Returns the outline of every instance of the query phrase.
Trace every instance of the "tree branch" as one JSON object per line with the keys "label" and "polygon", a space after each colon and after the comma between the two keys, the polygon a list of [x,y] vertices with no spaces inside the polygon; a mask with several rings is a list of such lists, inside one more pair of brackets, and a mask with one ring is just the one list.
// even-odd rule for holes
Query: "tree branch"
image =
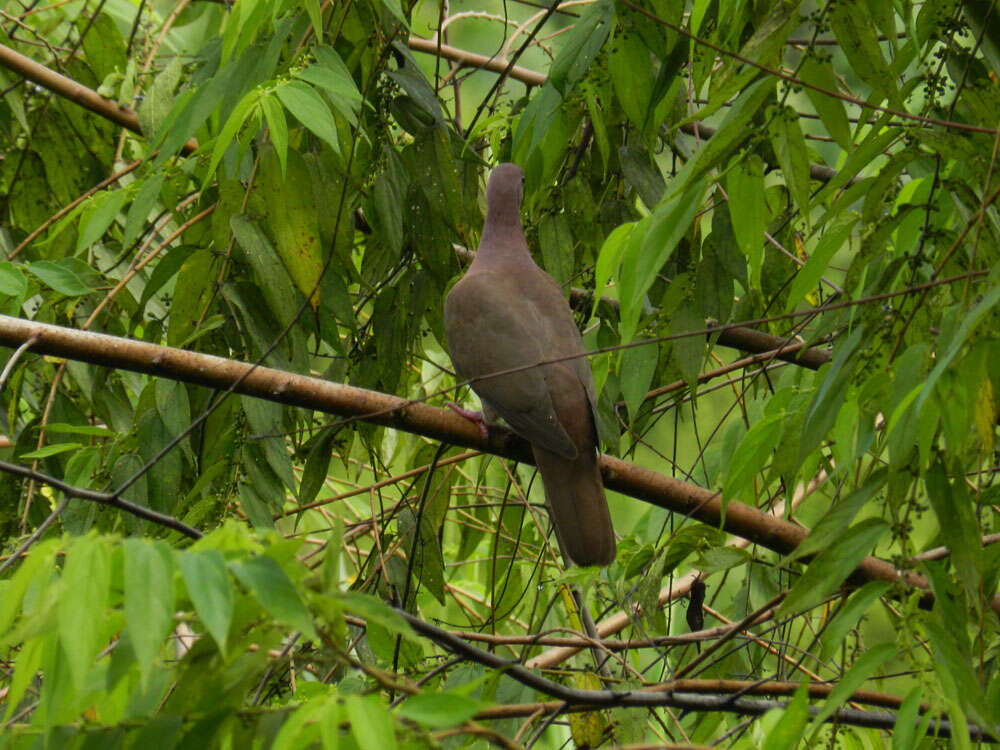
{"label": "tree branch", "polygon": [[[648,688],[621,690],[587,690],[572,688],[549,680],[516,663],[473,647],[457,636],[422,620],[396,607],[397,614],[406,620],[414,630],[449,650],[490,668],[503,670],[504,674],[520,683],[557,699],[572,706],[609,707],[644,707],[667,706],[691,710],[716,710],[748,715],[759,715],[785,704],[774,701],[749,700],[732,696],[747,691],[744,687],[730,690],[725,681],[682,681],[664,683]],[[843,724],[888,729],[895,725],[897,715],[886,712],[872,712],[839,708],[826,720]],[[950,736],[951,723],[941,719],[935,728],[938,737]],[[977,739],[992,739],[981,728],[970,724],[967,731]],[[787,694],[780,683],[771,685],[762,692],[773,694]],[[870,691],[858,691],[857,701],[862,702],[872,695]],[[816,715],[821,708],[810,706],[810,715]],[[481,712],[476,718],[490,718],[487,713]],[[817,686],[819,697],[827,686]],[[708,690],[704,683],[714,683]],[[698,693],[691,688],[702,688]]]}
{"label": "tree branch", "polygon": [[[543,86],[547,80],[547,75],[519,66],[510,66],[504,58],[490,57],[444,44],[410,35],[407,42],[409,48],[417,51],[439,56],[457,63],[462,67],[482,69],[506,75],[529,86]],[[818,181],[828,182],[838,175],[837,170],[820,164],[809,163],[810,177]],[[716,129],[702,124],[697,124],[697,134],[703,138],[710,138]],[[696,126],[693,122],[680,125],[680,130],[690,135],[695,135]]]}
{"label": "tree branch", "polygon": [[[372,391],[223,358],[112,336],[0,316],[0,345],[15,347],[34,337],[32,352],[158,376],[223,390],[240,381],[234,392],[284,404],[342,416],[348,421],[363,420],[530,464],[534,464],[529,444],[511,433],[495,428],[485,440],[475,425],[445,409]],[[808,535],[809,531],[732,499],[723,510],[720,494],[609,456],[600,456],[600,465],[607,488],[749,539],[782,555],[793,551]],[[890,563],[867,556],[848,580],[855,586],[871,580],[898,582],[923,590],[921,605],[929,607],[934,600],[924,576],[896,569]],[[990,604],[1000,614],[1000,596]]]}
{"label": "tree branch", "polygon": [[72,486],[61,480],[23,466],[0,460],[0,471],[31,479],[50,486],[61,491],[67,496],[88,500],[120,509],[135,516],[175,530],[193,539],[199,539],[203,536],[201,532],[172,517],[143,506],[132,503],[113,494]]}
{"label": "tree branch", "polygon": [[[148,135],[142,133],[136,114],[131,110],[126,108],[67,77],[53,71],[6,46],[0,44],[0,64],[38,85],[95,113],[141,136]],[[183,145],[184,153],[194,153],[198,148],[198,143],[192,138]]]}

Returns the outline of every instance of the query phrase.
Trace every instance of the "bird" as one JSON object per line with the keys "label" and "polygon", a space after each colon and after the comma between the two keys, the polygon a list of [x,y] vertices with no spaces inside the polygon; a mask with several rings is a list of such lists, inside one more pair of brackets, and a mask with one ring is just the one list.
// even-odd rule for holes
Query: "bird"
{"label": "bird", "polygon": [[446,295],[444,310],[446,342],[457,375],[469,383],[482,402],[482,414],[452,406],[459,413],[478,422],[483,433],[501,417],[511,429],[529,443],[543,482],[546,503],[561,550],[578,566],[609,565],[615,558],[616,540],[598,464],[598,440],[595,386],[582,339],[562,289],[532,258],[520,219],[524,176],[517,164],[503,163],[492,171],[486,189],[487,211],[478,251],[465,273]]}

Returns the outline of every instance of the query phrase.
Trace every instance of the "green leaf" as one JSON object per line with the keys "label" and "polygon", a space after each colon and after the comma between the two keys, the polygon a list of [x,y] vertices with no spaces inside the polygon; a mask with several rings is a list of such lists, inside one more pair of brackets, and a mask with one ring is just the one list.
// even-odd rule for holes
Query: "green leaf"
{"label": "green leaf", "polygon": [[375,622],[396,635],[400,635],[418,645],[420,640],[411,628],[408,622],[400,616],[398,612],[373,596],[351,591],[336,592],[336,597],[348,612],[355,614],[370,622]]}
{"label": "green leaf", "polygon": [[[622,352],[619,369],[619,378],[626,407],[630,418],[634,420],[642,402],[651,385],[659,359],[658,345],[654,343],[648,343],[643,345],[634,346]],[[638,339],[632,343],[641,343]]]}
{"label": "green leaf", "polygon": [[[622,256],[631,238],[633,233],[642,222],[631,222],[617,226],[607,237],[599,251],[595,267],[595,293],[592,315],[596,315],[597,308],[613,273],[619,268]],[[644,225],[639,231],[638,237],[644,236],[645,232]]]}
{"label": "green leaf", "polygon": [[315,89],[299,81],[290,81],[275,91],[282,103],[296,118],[319,138],[327,143],[336,153],[340,154],[340,140],[337,135],[337,124],[334,120],[329,108]]}
{"label": "green leaf", "polygon": [[[297,485],[294,479],[290,457],[280,436],[282,429],[282,405],[244,395],[241,401],[250,428],[255,435],[268,436],[254,441],[263,453],[269,466],[284,488],[294,492]],[[281,499],[280,486],[270,494],[279,496],[272,501],[280,505]],[[280,435],[276,440],[275,434]]]}
{"label": "green leaf", "polygon": [[[318,725],[324,715],[329,713],[331,704],[336,712],[336,705],[335,701],[325,696],[319,696],[296,708],[282,725],[271,746],[271,750],[295,750],[306,747],[315,747],[316,735],[321,731]],[[339,741],[339,728],[334,739]]]}
{"label": "green leaf", "polygon": [[754,425],[746,434],[727,464],[723,487],[722,497],[724,503],[752,487],[755,475],[761,470],[780,440],[782,423],[784,415],[779,414],[763,420]]}
{"label": "green leaf", "polygon": [[809,718],[809,709],[807,685],[803,683],[796,691],[792,699],[782,711],[778,721],[766,736],[765,745],[769,750],[791,750],[798,747],[802,739],[802,735]]}
{"label": "green leaf", "polygon": [[43,654],[51,653],[51,649],[59,647],[50,633],[27,639],[21,646],[13,666],[13,676],[9,683],[9,690],[5,696],[6,710],[4,718],[8,720],[13,716],[21,702],[27,690],[33,683],[37,684]]}
{"label": "green leaf", "polygon": [[194,253],[197,247],[189,245],[183,245],[171,249],[162,256],[156,265],[145,284],[137,310],[136,315],[140,315],[144,312],[147,302],[172,278],[177,275],[184,262]]}
{"label": "green leaf", "polygon": [[807,537],[787,557],[785,563],[807,556],[813,555],[833,545],[842,535],[861,508],[869,501],[873,494],[884,486],[887,478],[886,472],[878,471],[860,488],[846,497],[836,501],[823,517],[815,524]]}
{"label": "green leaf", "polygon": [[302,474],[298,496],[300,504],[305,505],[312,503],[322,487],[327,477],[329,466],[338,434],[338,430],[334,428],[328,428],[315,440],[308,454]]}
{"label": "green leaf", "polygon": [[982,572],[982,545],[976,514],[977,503],[966,493],[964,481],[950,483],[945,465],[939,459],[932,466],[925,478],[927,496],[935,513],[943,542],[949,548],[951,561],[954,566],[961,584],[972,597],[979,595]]}
{"label": "green leaf", "polygon": [[574,252],[573,247],[573,237],[565,214],[545,214],[539,223],[538,230],[539,243],[545,270],[553,277],[560,286],[564,288],[568,285],[573,273]]}
{"label": "green leaf", "polygon": [[186,385],[178,381],[163,379],[155,381],[155,396],[157,411],[171,438],[178,436],[190,426],[191,419],[190,404]]}
{"label": "green leaf", "polygon": [[754,290],[760,288],[764,251],[764,234],[766,227],[766,213],[763,162],[757,154],[751,154],[738,162],[728,173],[726,185],[729,197],[727,203],[734,234],[739,248],[747,260],[750,271],[749,283]]}
{"label": "green leaf", "polygon": [[785,183],[792,199],[798,207],[800,215],[807,225],[810,223],[809,209],[810,203],[809,184],[810,176],[808,154],[804,137],[799,125],[798,115],[790,106],[772,109],[768,130],[772,146],[785,179]]}
{"label": "green leaf", "polygon": [[879,518],[869,518],[854,525],[833,545],[826,548],[813,559],[803,574],[794,585],[776,613],[778,617],[786,616],[809,608],[821,602],[838,588],[869,553],[889,529],[889,524]]}
{"label": "green leaf", "polygon": [[0,589],[0,643],[6,646],[13,645],[7,639],[8,631],[21,607],[25,593],[32,584],[44,586],[48,583],[54,569],[53,560],[61,540],[49,539],[32,547],[31,554],[26,557],[10,578],[2,581],[7,587]]}
{"label": "green leaf", "polygon": [[173,93],[180,79],[183,69],[183,59],[179,56],[174,56],[166,68],[154,78],[153,83],[138,109],[137,116],[141,131],[148,138],[152,137],[158,130],[170,112],[173,101]]}
{"label": "green leaf", "polygon": [[798,270],[792,285],[786,305],[786,312],[792,312],[798,303],[816,286],[827,269],[834,254],[841,249],[843,244],[850,234],[859,217],[854,213],[846,213],[838,218],[833,224],[824,228],[820,238],[805,265]]}
{"label": "green leaf", "polygon": [[288,144],[288,128],[284,113],[277,101],[271,96],[261,96],[260,104],[269,128],[270,139],[280,165],[282,179],[284,178],[286,171]]}
{"label": "green leaf", "polygon": [[876,92],[890,97],[896,106],[903,106],[889,69],[883,57],[878,37],[878,31],[870,12],[867,0],[840,0],[830,6],[829,20],[841,48],[855,73]]}
{"label": "green leaf", "polygon": [[621,308],[621,341],[628,344],[636,333],[646,293],[656,277],[690,227],[702,203],[707,181],[703,181],[682,196],[676,195],[661,202],[652,216],[641,243],[630,241],[622,256],[619,297]]}
{"label": "green leaf", "polygon": [[155,136],[150,139],[151,144],[159,146],[160,153],[153,161],[153,167],[157,168],[177,153],[187,140],[197,132],[225,98],[233,95],[234,87],[241,87],[236,90],[242,92],[249,78],[249,68],[255,60],[248,56],[243,59],[223,67],[208,82],[194,90],[190,88],[184,89],[174,102],[168,115],[162,122]]}
{"label": "green leaf", "polygon": [[600,107],[593,92],[587,92],[586,99],[589,116],[593,127],[594,139],[601,157],[602,167],[602,175],[606,173],[610,157],[611,149],[607,126],[605,122],[605,113]]}
{"label": "green leaf", "polygon": [[319,0],[301,0],[303,8],[305,9],[310,19],[314,36],[317,41],[321,41],[323,35],[322,12],[320,6]]}
{"label": "green leaf", "polygon": [[123,248],[130,248],[139,236],[157,201],[165,179],[165,173],[160,172],[144,180],[128,210],[122,244]]}
{"label": "green leaf", "polygon": [[896,656],[898,649],[894,643],[883,643],[871,647],[862,653],[836,682],[835,686],[819,711],[814,717],[807,732],[810,736],[810,745],[817,741],[816,733],[820,731],[823,722],[828,718],[844,703],[849,700],[852,693],[859,688],[887,662]]}
{"label": "green leaf", "polygon": [[559,108],[562,103],[562,96],[550,82],[546,82],[537,93],[532,96],[516,124],[511,152],[513,161],[520,164],[528,164],[551,129],[558,116]]}
{"label": "green leaf", "polygon": [[409,30],[410,27],[404,14],[399,0],[382,0],[382,6],[388,10],[396,20],[400,22],[405,29]]}
{"label": "green leaf", "polygon": [[65,472],[65,481],[73,486],[82,487],[89,487],[100,464],[102,450],[96,447],[92,446],[78,450],[67,462]]}
{"label": "green leaf", "polygon": [[802,4],[802,0],[782,0],[772,5],[768,14],[758,23],[754,24],[755,29],[753,34],[740,49],[740,57],[767,65],[772,62],[782,51],[788,37],[800,24],[803,18],[798,9]]}
{"label": "green leaf", "polygon": [[[820,118],[827,131],[840,147],[847,151],[851,149],[851,135],[850,124],[842,100],[807,87],[805,92]],[[838,92],[839,87],[830,63],[822,63],[812,56],[806,56],[799,70],[799,77],[806,82],[830,92]]]}
{"label": "green leaf", "polygon": [[78,450],[83,447],[83,443],[70,442],[68,443],[58,443],[45,446],[40,449],[22,454],[21,459],[42,459],[68,452]]}
{"label": "green leaf", "polygon": [[21,300],[27,291],[27,281],[19,268],[9,261],[0,261],[0,293]]}
{"label": "green leaf", "polygon": [[262,149],[258,181],[267,211],[267,225],[272,233],[278,255],[287,272],[303,295],[309,297],[313,310],[319,309],[320,300],[319,285],[323,267],[323,251],[320,241],[320,230],[315,197],[308,167],[297,150],[287,154],[287,163],[279,166],[280,158],[275,149]]}
{"label": "green leaf", "polygon": [[[696,387],[702,364],[705,360],[705,334],[689,335],[694,331],[705,329],[705,320],[694,305],[682,303],[670,317],[670,334],[678,337],[673,340],[671,352],[674,362],[691,389]],[[675,284],[682,283],[681,279],[674,279]]]}
{"label": "green leaf", "polygon": [[[922,739],[922,735],[918,737],[916,732],[919,722],[919,715],[921,699],[924,688],[918,684],[908,692],[897,713],[897,718],[892,731],[892,750],[910,750],[917,747]],[[928,711],[928,716],[932,715]]]}
{"label": "green leaf", "polygon": [[725,159],[734,148],[745,140],[753,130],[748,126],[751,120],[765,101],[773,95],[775,78],[768,76],[746,88],[729,110],[723,122],[714,134],[694,155],[677,174],[672,182],[668,198],[689,192],[688,188],[702,178],[707,172]]}
{"label": "green leaf", "polygon": [[201,317],[213,293],[212,286],[219,274],[212,251],[208,249],[196,249],[195,251],[174,257],[170,254],[161,261],[151,278],[166,283],[167,280],[157,273],[161,265],[168,264],[165,276],[178,267],[167,330],[167,344],[176,347],[196,332],[195,325]]}
{"label": "green leaf", "polygon": [[612,44],[607,66],[614,89],[615,95],[621,104],[622,109],[633,125],[641,130],[645,128],[654,86],[654,79],[650,52],[635,29],[627,25],[623,32],[616,33]]}
{"label": "green leaf", "polygon": [[357,742],[359,748],[379,748],[379,750],[394,750],[397,746],[393,717],[375,696],[348,695],[345,699],[344,706],[351,725],[351,732]]}
{"label": "green leaf", "polygon": [[202,191],[206,188],[215,177],[216,170],[227,149],[233,144],[239,131],[252,117],[258,109],[262,94],[261,90],[253,90],[244,97],[232,112],[215,140],[209,165],[202,182]]}
{"label": "green leaf", "polygon": [[950,365],[967,339],[983,317],[1000,301],[1000,285],[997,285],[985,293],[978,303],[967,315],[963,316],[960,326],[948,344],[947,348],[937,361],[936,365],[922,385],[916,409],[919,414],[941,375]]}
{"label": "green leaf", "polygon": [[[443,554],[440,545],[437,532],[426,512],[422,515],[419,532],[415,542],[416,513],[406,508],[398,516],[399,533],[404,540],[407,558],[413,557],[413,572],[443,606],[445,602],[444,569]],[[411,586],[411,593],[415,590]]]}
{"label": "green leaf", "polygon": [[953,630],[957,621],[951,620],[943,624],[938,621],[940,613],[937,618],[928,618],[923,623],[934,649],[933,665],[946,695],[958,704],[965,713],[982,726],[991,726],[995,723],[989,716],[989,711],[985,705],[983,691],[975,670],[975,663],[968,649],[968,641],[956,635]]}
{"label": "green leaf", "polygon": [[133,537],[123,541],[125,564],[123,569],[124,581],[124,609],[126,622],[138,663],[144,674],[149,674],[150,668],[171,628],[174,609],[174,592],[173,575],[175,566],[169,547],[162,541],[153,542]]}
{"label": "green leaf", "polygon": [[746,550],[739,548],[724,546],[707,549],[699,556],[695,566],[700,570],[703,577],[751,562],[752,557]]}
{"label": "green leaf", "polygon": [[821,188],[812,198],[811,206],[819,206],[825,203],[829,198],[846,185],[863,170],[870,167],[877,156],[888,150],[892,143],[901,137],[898,128],[890,127],[885,127],[885,122],[881,119],[872,127],[865,139],[852,150],[838,170],[836,175]]}
{"label": "green leaf", "polygon": [[548,80],[561,96],[565,97],[579,79],[585,75],[607,39],[612,28],[614,16],[614,6],[611,0],[598,0],[588,7],[574,24],[572,29],[552,64],[549,70]]}
{"label": "green leaf", "polygon": [[619,161],[624,177],[636,191],[643,202],[650,210],[655,210],[661,199],[666,188],[666,184],[657,164],[646,150],[621,146],[618,151]]}
{"label": "green leaf", "polygon": [[317,63],[308,67],[295,75],[301,79],[325,90],[330,96],[330,101],[338,112],[352,125],[357,125],[357,113],[364,100],[349,70],[335,50],[327,44],[313,49]]}
{"label": "green leaf", "polygon": [[859,325],[846,342],[839,347],[833,360],[829,366],[824,365],[820,372],[823,376],[822,382],[811,401],[803,425],[799,451],[800,463],[818,445],[833,426],[847,393],[855,363],[851,356],[863,339],[864,327]]}
{"label": "green leaf", "polygon": [[264,298],[279,324],[286,325],[292,320],[297,310],[296,299],[288,273],[278,257],[276,250],[256,224],[243,215],[233,215],[230,220],[230,225],[245,262],[253,269],[255,278]]}
{"label": "green leaf", "polygon": [[102,646],[101,638],[110,585],[110,563],[108,549],[104,542],[91,536],[77,537],[67,552],[62,581],[62,589],[58,601],[58,628],[61,644],[68,660],[69,670],[77,690],[81,689],[90,670],[94,658]]}
{"label": "green leaf", "polygon": [[78,258],[65,258],[56,262],[42,260],[23,265],[24,268],[58,293],[71,297],[84,295],[93,291],[100,285],[100,276]]}
{"label": "green leaf", "polygon": [[408,697],[396,710],[398,714],[420,725],[433,729],[444,729],[460,725],[472,718],[482,708],[482,704],[476,700],[450,690],[444,693],[426,692]]}
{"label": "green leaf", "polygon": [[277,562],[269,557],[262,555],[240,562],[230,563],[230,567],[235,575],[254,595],[265,609],[277,619],[295,628],[304,635],[314,639],[317,637],[310,612],[305,606],[285,572]]}
{"label": "green leaf", "polygon": [[129,193],[125,188],[99,194],[84,212],[81,218],[76,250],[78,253],[87,248],[103,236],[122,209],[129,197]]}
{"label": "green leaf", "polygon": [[232,584],[227,572],[225,560],[217,549],[203,552],[188,551],[176,553],[178,565],[182,573],[191,600],[200,618],[218,646],[221,653],[225,655],[229,627],[232,620],[234,603],[234,594]]}

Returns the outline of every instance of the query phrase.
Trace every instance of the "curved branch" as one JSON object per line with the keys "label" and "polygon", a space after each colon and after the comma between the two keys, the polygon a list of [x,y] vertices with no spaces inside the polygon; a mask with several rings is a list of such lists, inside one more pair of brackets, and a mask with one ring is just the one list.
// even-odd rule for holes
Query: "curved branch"
{"label": "curved branch", "polygon": [[[317,410],[344,417],[348,421],[363,420],[530,464],[534,464],[529,444],[511,433],[495,428],[485,440],[475,425],[445,409],[369,390],[213,356],[102,334],[82,331],[0,315],[0,345],[15,347],[34,337],[33,352],[123,369],[219,389],[229,389],[237,382],[234,392],[288,405]],[[600,465],[607,488],[719,528],[782,554],[790,553],[808,536],[807,530],[732,499],[723,510],[720,494],[609,456],[600,456]],[[930,606],[934,599],[924,576],[896,569],[890,563],[867,556],[848,580],[853,586],[872,580],[900,582],[923,591],[921,605]],[[992,608],[1000,614],[1000,596],[991,601]]]}
{"label": "curved branch", "polygon": [[59,490],[67,496],[88,500],[120,509],[135,516],[175,530],[193,539],[199,539],[203,536],[201,532],[172,517],[123,499],[112,494],[73,486],[59,479],[26,467],[0,460],[0,471],[31,479]]}
{"label": "curved branch", "polygon": [[[137,116],[132,110],[126,108],[67,77],[53,71],[6,46],[0,44],[0,64],[38,85],[95,113],[143,137]],[[184,153],[194,153],[198,148],[198,143],[192,138],[183,145]]]}
{"label": "curved branch", "polygon": [[[715,685],[706,685],[699,681],[678,680],[647,688],[624,690],[588,690],[572,688],[547,679],[520,665],[474,647],[455,635],[422,620],[396,607],[397,614],[406,620],[415,631],[453,652],[488,667],[503,670],[506,676],[559,700],[555,707],[563,707],[563,703],[583,707],[643,707],[666,706],[692,710],[717,710],[749,715],[759,715],[785,704],[774,701],[749,700],[738,696],[745,691],[743,687],[731,691],[725,681],[703,681]],[[850,725],[890,729],[896,724],[896,714],[886,712],[873,712],[840,708],[825,720]],[[762,693],[788,695],[781,684],[761,683]],[[950,736],[951,722],[941,719],[934,729],[939,737]],[[980,728],[971,724],[967,726],[970,735],[979,739],[993,739]],[[860,691],[850,699],[862,702],[872,696],[871,691]],[[810,706],[810,715],[817,715],[819,707]],[[481,712],[476,718],[491,718],[487,712]],[[817,686],[819,698],[827,686]],[[508,707],[497,707],[502,711]]]}
{"label": "curved branch", "polygon": [[[410,36],[407,41],[408,48],[421,52],[438,56],[457,63],[462,67],[482,69],[506,75],[529,86],[543,86],[547,80],[547,75],[516,65],[512,66],[502,57],[490,57],[462,49],[414,36]],[[837,177],[837,170],[820,164],[809,163],[810,178],[823,182],[827,182]],[[701,138],[710,138],[715,132],[715,128],[698,123],[685,123],[680,126],[681,131],[693,136],[696,131]]]}

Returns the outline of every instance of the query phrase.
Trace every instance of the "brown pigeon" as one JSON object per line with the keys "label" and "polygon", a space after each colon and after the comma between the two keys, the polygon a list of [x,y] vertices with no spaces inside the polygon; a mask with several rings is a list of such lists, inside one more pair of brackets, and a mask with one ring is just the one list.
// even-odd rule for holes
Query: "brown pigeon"
{"label": "brown pigeon", "polygon": [[614,560],[616,542],[597,462],[596,393],[587,357],[577,357],[493,377],[483,376],[582,353],[586,351],[565,297],[556,282],[534,263],[523,233],[519,214],[523,193],[522,169],[510,163],[496,167],[487,186],[487,214],[477,255],[461,280],[450,290],[445,303],[445,329],[452,362],[461,378],[468,379],[484,405],[481,419],[490,424],[498,415],[530,444],[542,479],[549,510],[562,551],[577,565],[608,565]]}

